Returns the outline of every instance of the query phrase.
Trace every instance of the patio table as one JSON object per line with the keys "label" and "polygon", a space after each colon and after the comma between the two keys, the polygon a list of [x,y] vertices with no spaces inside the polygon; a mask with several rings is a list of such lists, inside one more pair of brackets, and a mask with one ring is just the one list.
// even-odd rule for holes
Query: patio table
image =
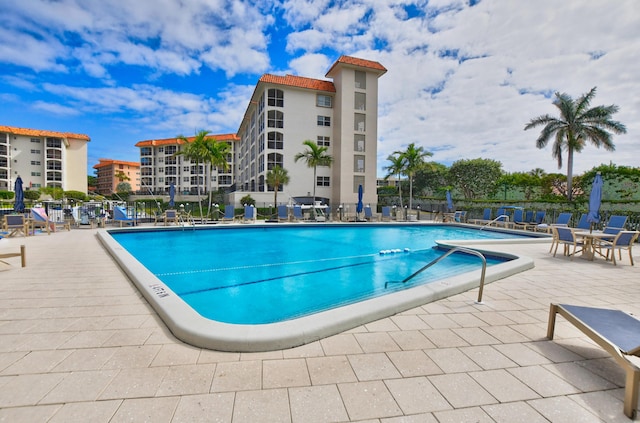
{"label": "patio table", "polygon": [[610,240],[615,238],[616,234],[605,233],[601,231],[576,231],[575,236],[583,238],[584,240],[583,256],[587,258],[588,260],[593,261],[595,257],[597,243],[601,240]]}

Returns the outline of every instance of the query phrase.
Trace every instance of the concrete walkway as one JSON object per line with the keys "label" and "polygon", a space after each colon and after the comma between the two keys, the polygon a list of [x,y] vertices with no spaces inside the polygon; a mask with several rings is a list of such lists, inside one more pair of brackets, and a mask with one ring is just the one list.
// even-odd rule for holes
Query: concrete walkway
{"label": "concrete walkway", "polygon": [[[96,229],[77,229],[52,234],[0,240],[0,253],[18,251],[21,244],[27,247],[27,268],[20,268],[19,257],[6,259],[12,266],[0,274],[0,422],[235,422],[512,422],[626,422],[622,405],[624,378],[622,370],[597,346],[559,317],[555,341],[545,339],[549,302],[557,302],[613,308],[640,314],[640,266],[631,267],[627,256],[616,266],[599,258],[593,262],[548,254],[548,245],[510,245],[508,250],[535,258],[536,268],[485,286],[484,305],[476,305],[477,290],[432,303],[302,347],[266,353],[225,353],[195,348],[176,340],[95,238]],[[633,256],[640,263],[639,247]]]}

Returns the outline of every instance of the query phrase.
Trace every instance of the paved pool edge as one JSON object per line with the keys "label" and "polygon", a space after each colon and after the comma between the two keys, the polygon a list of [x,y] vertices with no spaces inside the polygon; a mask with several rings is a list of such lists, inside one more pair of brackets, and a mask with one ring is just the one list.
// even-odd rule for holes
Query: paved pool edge
{"label": "paved pool edge", "polygon": [[[479,272],[471,272],[391,294],[284,322],[256,325],[227,324],[202,317],[130,254],[105,230],[97,231],[97,237],[162,319],[173,334],[179,339],[194,346],[222,351],[245,352],[259,352],[285,349],[309,343],[400,312],[479,287]],[[496,256],[513,258],[508,262],[488,267],[485,276],[485,284],[534,268],[534,262],[530,257],[518,256],[492,249],[492,245],[513,244],[513,240],[494,241],[438,241],[438,244],[446,248],[451,246],[462,245]],[[527,242],[550,242],[545,240],[532,239]],[[476,248],[476,243],[482,247]]]}

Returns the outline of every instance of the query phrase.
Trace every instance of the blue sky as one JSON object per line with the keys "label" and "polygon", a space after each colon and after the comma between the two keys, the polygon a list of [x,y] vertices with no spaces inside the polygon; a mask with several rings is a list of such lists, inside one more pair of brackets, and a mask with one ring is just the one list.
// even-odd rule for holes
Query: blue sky
{"label": "blue sky", "polygon": [[202,128],[217,133],[235,133],[256,83],[262,73],[292,74],[323,79],[331,64],[342,54],[378,61],[389,70],[380,80],[378,174],[384,176],[385,157],[413,142],[433,153],[433,160],[448,165],[459,159],[489,158],[502,162],[504,171],[528,171],[535,168],[559,172],[549,146],[541,151],[534,146],[539,132],[522,130],[532,117],[547,113],[558,115],[551,99],[556,90],[577,97],[597,85],[598,89],[593,105],[616,104],[621,108],[615,118],[627,126],[628,134],[614,137],[616,152],[608,152],[589,145],[574,159],[575,174],[604,163],[639,167],[637,151],[640,146],[640,10],[636,0],[547,0],[525,1],[503,0],[404,0],[263,0],[241,1],[207,0],[25,0],[0,2],[0,124],[89,134],[89,175],[99,158],[139,161],[136,141],[193,134]]}

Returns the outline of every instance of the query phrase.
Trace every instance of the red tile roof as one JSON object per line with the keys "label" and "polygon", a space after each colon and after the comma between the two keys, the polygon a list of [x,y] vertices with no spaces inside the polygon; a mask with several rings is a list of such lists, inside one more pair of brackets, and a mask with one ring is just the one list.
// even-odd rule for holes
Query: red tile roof
{"label": "red tile roof", "polygon": [[[176,137],[174,138],[163,139],[155,140],[147,140],[141,141],[135,144],[135,147],[162,146],[169,145],[182,144],[186,143],[184,141]],[[218,141],[240,141],[239,137],[235,134],[221,134],[217,135],[208,135],[206,139],[212,139]],[[186,137],[188,142],[192,142],[196,137]]]}
{"label": "red tile roof", "polygon": [[339,64],[345,64],[354,66],[367,68],[379,71],[381,75],[387,72],[387,69],[378,62],[367,60],[349,56],[343,55],[335,62],[329,70],[326,75],[331,74],[335,67]]}
{"label": "red tile roof", "polygon": [[11,127],[13,126],[0,125],[0,132],[5,132],[17,135],[39,137],[53,137],[71,139],[83,140],[90,141],[90,137],[87,135],[68,132],[62,132],[46,130],[31,129],[27,128]]}
{"label": "red tile roof", "polygon": [[321,80],[310,78],[291,75],[280,76],[269,74],[264,74],[259,80],[259,82],[283,85],[308,89],[322,91],[333,92],[337,91],[332,81]]}
{"label": "red tile roof", "polygon": [[100,158],[98,163],[92,167],[96,169],[112,165],[126,165],[132,167],[140,167],[140,163],[139,162],[135,162],[123,161],[111,159],[106,159]]}

